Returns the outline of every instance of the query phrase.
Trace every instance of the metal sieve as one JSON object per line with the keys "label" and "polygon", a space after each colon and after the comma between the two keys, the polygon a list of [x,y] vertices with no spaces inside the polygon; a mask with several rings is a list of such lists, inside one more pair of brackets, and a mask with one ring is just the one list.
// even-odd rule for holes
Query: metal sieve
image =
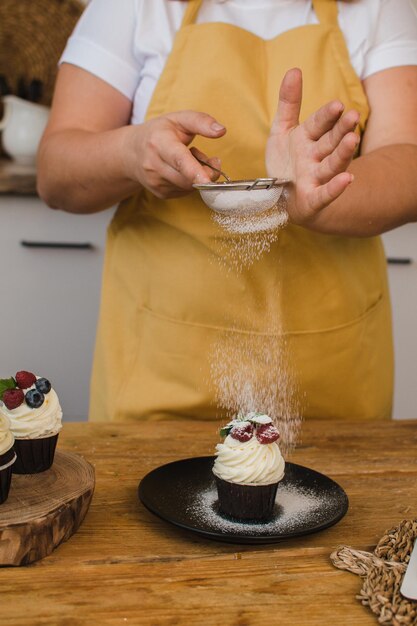
{"label": "metal sieve", "polygon": [[249,180],[231,180],[225,173],[206,162],[198,158],[198,161],[219,173],[224,177],[227,181],[199,184],[194,184],[193,187],[198,190],[202,199],[207,206],[218,213],[232,217],[233,215],[248,216],[264,212],[275,207],[281,196],[284,186],[288,184],[291,180],[272,178],[260,178]]}

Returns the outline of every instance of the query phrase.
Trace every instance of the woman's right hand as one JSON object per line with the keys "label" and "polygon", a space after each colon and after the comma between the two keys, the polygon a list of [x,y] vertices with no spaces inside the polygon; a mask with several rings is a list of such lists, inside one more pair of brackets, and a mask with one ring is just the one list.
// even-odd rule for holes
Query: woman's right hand
{"label": "woman's right hand", "polygon": [[163,199],[176,197],[188,194],[192,189],[193,183],[204,183],[216,180],[219,176],[213,170],[200,164],[194,155],[210,163],[216,168],[220,168],[220,160],[215,157],[209,158],[195,147],[187,147],[197,135],[215,139],[223,136],[227,130],[211,116],[205,113],[189,110],[185,110],[160,116],[137,126],[131,126],[126,134],[125,167],[129,178],[138,182],[156,196]]}
{"label": "woman's right hand", "polygon": [[49,206],[75,213],[92,213],[112,206],[145,188],[160,198],[169,198],[190,193],[193,183],[214,181],[217,177],[210,168],[202,166],[193,155],[199,156],[217,168],[221,165],[217,158],[209,159],[195,148],[188,147],[197,135],[213,139],[222,137],[227,130],[208,114],[195,111],[180,111],[154,118],[140,125],[131,125],[132,103],[127,97],[104,81],[79,67],[64,63],[59,70],[50,118],[40,146],[37,164],[39,194]]}

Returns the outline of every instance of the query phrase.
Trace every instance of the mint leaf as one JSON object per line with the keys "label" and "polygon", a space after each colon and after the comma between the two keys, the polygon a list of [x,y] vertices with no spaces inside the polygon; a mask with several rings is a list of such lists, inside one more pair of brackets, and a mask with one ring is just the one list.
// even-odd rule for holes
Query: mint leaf
{"label": "mint leaf", "polygon": [[225,437],[230,433],[231,429],[232,428],[227,426],[220,429],[220,435],[221,437]]}
{"label": "mint leaf", "polygon": [[15,389],[17,386],[15,379],[12,377],[8,379],[0,379],[0,401],[1,399],[2,401],[4,392],[9,389]]}

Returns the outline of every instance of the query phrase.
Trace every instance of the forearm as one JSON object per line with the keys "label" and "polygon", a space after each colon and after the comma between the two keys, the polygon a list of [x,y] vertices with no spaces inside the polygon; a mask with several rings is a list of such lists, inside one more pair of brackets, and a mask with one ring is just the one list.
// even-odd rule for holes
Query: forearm
{"label": "forearm", "polygon": [[92,132],[81,130],[64,130],[46,135],[41,144],[38,156],[38,193],[50,207],[74,213],[93,213],[111,206],[141,189],[139,182],[128,176],[128,169],[126,161],[127,149],[131,127],[125,127],[103,132]]}
{"label": "forearm", "polygon": [[351,163],[349,170],[354,176],[354,181],[340,196],[314,217],[314,223],[306,224],[307,228],[329,234],[358,237],[365,237],[377,235],[409,222],[417,221],[417,144],[400,144],[386,146],[358,158]]}

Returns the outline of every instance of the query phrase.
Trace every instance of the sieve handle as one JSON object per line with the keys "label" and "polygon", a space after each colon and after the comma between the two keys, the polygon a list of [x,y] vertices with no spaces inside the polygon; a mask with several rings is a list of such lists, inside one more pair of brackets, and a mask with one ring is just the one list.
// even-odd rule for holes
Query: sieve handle
{"label": "sieve handle", "polygon": [[200,158],[193,154],[194,158],[203,165],[204,165],[223,176],[227,182],[231,182],[231,179],[221,170],[217,168]]}
{"label": "sieve handle", "polygon": [[252,185],[248,187],[248,190],[255,190],[260,188],[266,190],[270,189],[274,184],[277,179],[275,178],[267,178],[269,179],[261,178],[257,178],[253,183]]}

